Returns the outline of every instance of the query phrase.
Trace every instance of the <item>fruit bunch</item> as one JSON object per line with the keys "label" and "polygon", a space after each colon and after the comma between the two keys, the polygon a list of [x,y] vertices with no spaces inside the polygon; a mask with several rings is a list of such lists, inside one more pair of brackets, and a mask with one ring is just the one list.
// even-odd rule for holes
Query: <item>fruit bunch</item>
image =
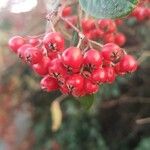
{"label": "fruit bunch", "polygon": [[[115,43],[120,46],[123,46],[125,44],[126,40],[126,39],[125,35],[117,30],[117,26],[118,26],[123,23],[122,20],[115,20],[117,21],[110,19],[104,19],[96,20],[92,18],[86,18],[88,19],[83,18],[81,21],[81,27],[82,31],[87,38],[96,41],[100,41],[106,44],[111,42]],[[72,14],[72,7],[68,6],[69,7],[65,7],[62,12],[63,17],[64,17],[70,22],[74,25],[76,26],[77,24],[77,16],[73,15]],[[69,25],[65,23],[65,27],[68,29],[73,29]]]}
{"label": "fruit bunch", "polygon": [[140,21],[144,21],[145,20],[150,19],[150,8],[148,6],[150,2],[149,0],[145,0],[141,1],[136,9],[132,12],[131,16],[136,18],[136,20],[140,22]]}
{"label": "fruit bunch", "polygon": [[[16,36],[12,37],[9,41],[9,46],[12,51],[17,54],[20,59],[28,64],[36,73],[42,77],[41,84],[41,88],[45,91],[50,92],[56,90],[60,90],[64,94],[68,94],[77,97],[95,93],[99,90],[99,86],[102,84],[113,83],[118,75],[122,75],[121,76],[127,73],[134,72],[137,68],[137,62],[133,56],[129,55],[120,47],[116,44],[111,42],[104,45],[100,48],[95,49],[95,48],[89,46],[89,47],[85,49],[81,48],[82,43],[84,44],[84,40],[77,46],[69,46],[66,48],[65,44],[65,40],[63,36],[60,32],[50,32],[45,34],[43,38],[25,38],[20,36]],[[86,41],[89,40],[85,37]]]}

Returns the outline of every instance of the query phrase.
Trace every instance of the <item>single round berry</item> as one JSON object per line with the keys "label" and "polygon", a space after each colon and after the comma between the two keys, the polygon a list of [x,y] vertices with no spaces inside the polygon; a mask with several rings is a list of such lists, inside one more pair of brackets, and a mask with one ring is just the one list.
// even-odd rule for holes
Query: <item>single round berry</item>
{"label": "single round berry", "polygon": [[62,62],[67,69],[75,69],[80,68],[83,61],[83,58],[82,53],[80,49],[76,47],[71,47],[67,49],[62,53],[62,54],[61,58]]}
{"label": "single round berry", "polygon": [[103,30],[104,32],[111,33],[116,31],[116,25],[114,21],[110,19],[101,19],[103,20],[99,20],[98,23],[99,28]]}
{"label": "single round berry", "polygon": [[54,58],[56,59],[52,60],[49,66],[49,72],[50,76],[51,76],[58,79],[62,79],[67,73],[66,69],[63,65],[61,59],[57,58]]}
{"label": "single round berry", "polygon": [[108,61],[112,61],[113,63],[117,63],[119,60],[120,62],[120,60],[124,55],[124,51],[117,45],[113,43],[107,43],[109,44],[105,44],[102,49],[101,52],[102,57],[103,55],[104,60]]}
{"label": "single round berry", "polygon": [[82,29],[84,33],[86,33],[90,31],[91,30],[92,30],[96,28],[95,23],[96,22],[92,19],[84,19],[81,21],[82,27]]}
{"label": "single round berry", "polygon": [[38,38],[30,38],[28,42],[30,42],[28,43],[35,47],[39,46],[42,42],[42,40]]}
{"label": "single round berry", "polygon": [[84,88],[87,94],[93,94],[97,92],[99,88],[99,86],[98,85],[93,83],[89,80],[86,79],[84,82]]}
{"label": "single round berry", "polygon": [[68,6],[64,8],[62,12],[62,16],[65,17],[70,16],[72,12],[72,7]]}
{"label": "single round berry", "polygon": [[84,82],[84,78],[79,74],[75,74],[73,75],[68,77],[67,82],[66,80],[66,84],[68,88],[68,89],[70,92],[77,91],[81,90],[83,88]]}
{"label": "single round berry", "polygon": [[39,63],[32,65],[32,68],[38,75],[43,76],[47,75],[48,73],[48,68],[50,63],[50,59],[49,58],[45,56],[44,58],[43,56],[43,58],[40,63]]}
{"label": "single round berry", "polygon": [[8,45],[13,52],[17,53],[18,49],[23,45],[27,42],[26,41],[23,37],[19,36],[15,36],[13,37],[8,41]]}
{"label": "single round berry", "polygon": [[44,38],[43,39],[43,43],[47,51],[47,53],[52,52],[58,52],[63,51],[65,46],[65,42],[63,36],[58,32],[53,32],[46,34]]}
{"label": "single round berry", "polygon": [[84,65],[93,68],[91,69],[96,69],[100,67],[102,64],[102,58],[100,52],[94,49],[91,49],[86,52],[85,53],[83,57],[84,61]]}
{"label": "single round berry", "polygon": [[41,89],[47,92],[50,92],[58,89],[59,87],[56,79],[53,78],[48,75],[46,76],[41,80],[40,85],[41,85]]}
{"label": "single round berry", "polygon": [[108,43],[114,43],[115,39],[114,33],[105,33],[103,37],[103,40],[105,44]]}
{"label": "single round berry", "polygon": [[104,68],[106,75],[106,81],[109,83],[111,83],[115,81],[115,77],[116,77],[115,71],[113,67],[106,67]]}
{"label": "single round berry", "polygon": [[33,47],[29,48],[26,50],[24,56],[25,54],[25,59],[27,63],[31,64],[35,64],[40,62],[41,60],[42,62],[43,55],[41,51],[37,48]]}
{"label": "single round berry", "polygon": [[92,74],[92,81],[96,83],[105,83],[107,81],[107,77],[105,69],[101,68],[98,69],[93,71]]}
{"label": "single round berry", "polygon": [[122,33],[117,33],[115,36],[115,43],[120,46],[123,46],[125,44],[126,40],[126,38],[124,34]]}
{"label": "single round berry", "polygon": [[19,58],[23,60],[24,62],[26,60],[25,53],[26,52],[28,48],[32,48],[33,47],[29,44],[25,44],[23,45],[19,48],[17,53]]}
{"label": "single round berry", "polygon": [[122,72],[132,72],[136,71],[136,70],[138,66],[138,64],[134,57],[130,55],[125,55],[120,61],[120,67]]}

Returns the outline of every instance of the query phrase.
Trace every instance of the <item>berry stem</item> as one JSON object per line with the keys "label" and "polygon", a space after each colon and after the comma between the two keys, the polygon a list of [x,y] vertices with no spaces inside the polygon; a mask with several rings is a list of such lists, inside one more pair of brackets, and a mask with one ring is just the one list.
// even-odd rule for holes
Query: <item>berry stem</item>
{"label": "berry stem", "polygon": [[100,47],[103,47],[103,44],[101,44],[95,41],[88,39],[89,43],[91,43]]}

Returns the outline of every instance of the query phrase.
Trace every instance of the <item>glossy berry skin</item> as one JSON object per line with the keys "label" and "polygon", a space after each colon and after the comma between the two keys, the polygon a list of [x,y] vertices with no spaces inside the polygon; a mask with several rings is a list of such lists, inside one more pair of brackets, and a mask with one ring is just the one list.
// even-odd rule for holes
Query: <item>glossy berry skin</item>
{"label": "glossy berry skin", "polygon": [[26,52],[28,48],[32,48],[33,47],[29,44],[25,44],[23,45],[19,48],[17,53],[19,58],[23,60],[24,62],[26,60],[25,53]]}
{"label": "glossy berry skin", "polygon": [[110,66],[111,67],[106,67],[104,68],[106,75],[106,82],[111,83],[115,81],[116,76],[114,68]]}
{"label": "glossy berry skin", "polygon": [[83,58],[82,53],[80,49],[76,47],[71,47],[67,49],[66,49],[62,54],[61,58],[62,62],[66,68],[76,69],[81,67],[82,61],[83,63]]}
{"label": "glossy berry skin", "polygon": [[11,50],[15,53],[17,53],[18,49],[23,45],[27,42],[26,41],[23,37],[19,36],[15,36],[13,37],[8,41],[8,45]]}
{"label": "glossy berry skin", "polygon": [[92,19],[83,19],[81,22],[83,32],[86,33],[90,31],[91,30],[95,29],[96,28],[95,23],[96,22]]}
{"label": "glossy berry skin", "polygon": [[43,43],[47,51],[47,53],[52,52],[58,52],[63,51],[65,46],[65,42],[63,36],[58,32],[53,32],[46,34],[44,38],[43,39]]}
{"label": "glossy berry skin", "polygon": [[72,13],[72,7],[68,6],[69,7],[65,7],[62,12],[62,16],[65,17],[70,16]]}
{"label": "glossy berry skin", "polygon": [[105,69],[101,68],[98,69],[92,72],[92,81],[99,84],[99,83],[102,84],[100,83],[105,83],[107,81],[107,77]]}
{"label": "glossy berry skin", "polygon": [[103,20],[99,20],[98,23],[99,28],[103,30],[104,32],[111,33],[116,31],[116,25],[114,21],[110,19],[101,19]]}
{"label": "glossy berry skin", "polygon": [[25,59],[27,63],[31,64],[35,64],[40,63],[41,60],[42,62],[43,55],[41,51],[37,48],[36,47],[33,47],[29,48],[26,50],[24,56],[25,54]]}
{"label": "glossy berry skin", "polygon": [[69,91],[72,92],[80,90],[82,90],[84,83],[84,78],[79,74],[75,74],[73,75],[68,77],[67,82],[66,80],[66,84],[67,86]]}
{"label": "glossy berry skin", "polygon": [[37,38],[30,38],[28,42],[30,42],[28,43],[35,47],[39,46],[42,42],[42,40]]}
{"label": "glossy berry skin", "polygon": [[86,79],[84,82],[84,88],[87,94],[93,94],[97,92],[99,88],[100,87],[96,84],[92,83],[92,81]]}
{"label": "glossy berry skin", "polygon": [[101,54],[104,59],[104,60],[108,61],[112,61],[113,63],[117,63],[119,60],[120,62],[120,60],[124,55],[124,53],[122,49],[117,45],[113,43],[107,43],[109,44],[105,44],[102,49],[101,52]]}
{"label": "glossy berry skin", "polygon": [[58,89],[59,87],[56,79],[53,78],[48,75],[46,76],[41,80],[40,85],[41,85],[41,89],[47,92],[50,92]]}
{"label": "glossy berry skin", "polygon": [[114,67],[115,72],[116,74],[121,76],[125,75],[126,72],[122,71],[121,67],[120,66],[120,62],[118,62]]}
{"label": "glossy berry skin", "polygon": [[123,46],[125,44],[126,40],[126,39],[125,35],[121,33],[117,33],[115,36],[115,43],[120,46]]}
{"label": "glossy berry skin", "polygon": [[132,72],[136,71],[136,70],[138,66],[137,62],[133,56],[129,55],[125,55],[120,61],[120,67],[122,72]]}
{"label": "glossy berry skin", "polygon": [[102,65],[102,58],[100,52],[94,49],[91,49],[86,52],[85,53],[83,57],[84,61],[84,65],[86,66],[90,66],[92,69],[96,69]]}
{"label": "glossy berry skin", "polygon": [[66,69],[63,65],[61,59],[57,58],[56,58],[50,62],[49,69],[49,75],[55,78],[60,79],[62,78],[67,74]]}
{"label": "glossy berry skin", "polygon": [[32,65],[32,68],[38,75],[43,76],[47,75],[48,73],[48,68],[50,63],[50,59],[49,58],[45,56],[46,57],[43,57],[42,61],[40,63]]}
{"label": "glossy berry skin", "polygon": [[114,43],[115,39],[114,33],[106,33],[105,35],[104,33],[103,40],[105,44],[108,43]]}

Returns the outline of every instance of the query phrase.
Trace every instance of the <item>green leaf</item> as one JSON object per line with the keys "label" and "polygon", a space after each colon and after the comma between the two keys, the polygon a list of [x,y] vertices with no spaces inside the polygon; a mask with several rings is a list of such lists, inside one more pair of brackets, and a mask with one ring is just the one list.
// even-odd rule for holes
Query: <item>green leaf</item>
{"label": "green leaf", "polygon": [[74,30],[71,42],[72,44],[70,45],[76,46],[77,45],[79,40],[78,33],[75,31]]}
{"label": "green leaf", "polygon": [[129,14],[135,7],[139,0],[79,0],[79,2],[83,10],[90,15],[96,18],[120,18],[125,16]]}
{"label": "green leaf", "polygon": [[79,99],[79,100],[81,104],[86,110],[90,109],[95,99],[95,96],[93,95],[87,95],[89,96],[84,96]]}

